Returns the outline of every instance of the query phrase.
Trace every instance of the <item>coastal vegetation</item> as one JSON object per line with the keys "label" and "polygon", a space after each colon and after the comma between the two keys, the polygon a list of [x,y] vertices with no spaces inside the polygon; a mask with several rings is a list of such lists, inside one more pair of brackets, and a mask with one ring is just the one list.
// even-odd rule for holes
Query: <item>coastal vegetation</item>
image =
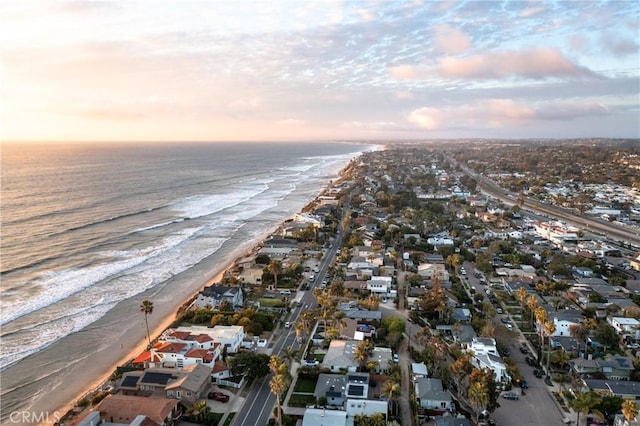
{"label": "coastal vegetation", "polygon": [[150,300],[145,300],[141,302],[140,307],[140,311],[144,314],[146,327],[146,332],[149,344],[150,346],[151,344],[151,338],[149,330],[148,320],[148,316],[152,314],[154,309],[153,304]]}

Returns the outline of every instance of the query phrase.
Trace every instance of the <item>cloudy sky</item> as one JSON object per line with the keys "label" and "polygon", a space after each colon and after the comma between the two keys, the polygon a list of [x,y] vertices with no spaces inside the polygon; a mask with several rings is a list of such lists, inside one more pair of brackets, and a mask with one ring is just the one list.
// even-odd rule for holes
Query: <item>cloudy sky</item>
{"label": "cloudy sky", "polygon": [[2,3],[0,14],[2,140],[331,140],[445,138],[640,137],[640,1],[425,1],[318,0],[104,1],[22,0]]}

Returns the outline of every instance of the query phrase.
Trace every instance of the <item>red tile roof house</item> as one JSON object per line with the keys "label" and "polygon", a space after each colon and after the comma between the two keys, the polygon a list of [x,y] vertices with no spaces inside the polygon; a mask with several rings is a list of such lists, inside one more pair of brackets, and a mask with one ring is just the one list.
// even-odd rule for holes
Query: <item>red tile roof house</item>
{"label": "red tile roof house", "polygon": [[88,416],[75,423],[76,426],[86,426],[98,424],[96,421],[96,413],[99,413],[99,418],[102,423],[130,424],[136,421],[136,424],[143,426],[162,426],[174,424],[181,414],[179,406],[179,401],[175,399],[159,398],[151,398],[136,396],[127,396],[118,394],[114,394],[107,397],[96,406]]}

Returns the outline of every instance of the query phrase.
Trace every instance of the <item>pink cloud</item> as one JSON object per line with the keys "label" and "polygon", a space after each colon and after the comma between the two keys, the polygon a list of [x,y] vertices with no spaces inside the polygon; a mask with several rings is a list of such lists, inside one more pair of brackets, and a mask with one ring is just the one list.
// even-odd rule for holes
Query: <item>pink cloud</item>
{"label": "pink cloud", "polygon": [[595,77],[596,74],[585,68],[576,65],[566,58],[556,49],[548,48],[535,48],[521,51],[510,51],[494,53],[478,54],[460,58],[446,57],[440,60],[439,71],[441,75],[451,78],[476,79],[496,79],[514,76],[536,79],[544,79],[550,77]]}
{"label": "pink cloud", "polygon": [[414,79],[418,77],[417,69],[413,66],[409,65],[399,65],[401,66],[389,67],[389,73],[394,77],[400,79]]}
{"label": "pink cloud", "polygon": [[440,127],[442,117],[446,115],[446,111],[436,109],[436,108],[423,107],[418,109],[411,112],[408,117],[408,121],[422,128],[429,130],[434,130]]}
{"label": "pink cloud", "polygon": [[435,27],[434,38],[435,43],[441,51],[448,53],[455,54],[461,53],[467,51],[470,46],[470,41],[467,35],[463,32],[446,24],[442,24]]}
{"label": "pink cloud", "polygon": [[531,124],[535,122],[545,122],[561,120],[566,121],[587,117],[599,117],[611,113],[605,105],[594,103],[552,102],[541,104],[531,105],[517,102],[511,99],[489,99],[474,104],[456,107],[440,108],[423,107],[410,112],[407,121],[421,128],[428,130],[437,130],[451,128],[498,128],[516,125]]}

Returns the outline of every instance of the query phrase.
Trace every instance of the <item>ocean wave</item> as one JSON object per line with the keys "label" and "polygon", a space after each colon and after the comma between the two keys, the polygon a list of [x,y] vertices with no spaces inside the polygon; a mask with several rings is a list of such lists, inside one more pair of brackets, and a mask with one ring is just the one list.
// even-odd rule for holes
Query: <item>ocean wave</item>
{"label": "ocean wave", "polygon": [[265,184],[259,184],[259,188],[248,188],[224,194],[200,195],[189,197],[172,205],[171,208],[178,211],[189,219],[193,219],[207,216],[238,205],[251,199],[265,192],[270,188]]}
{"label": "ocean wave", "polygon": [[122,260],[83,268],[71,268],[58,271],[50,271],[42,275],[36,282],[39,286],[41,291],[31,295],[27,299],[17,303],[0,298],[0,325],[3,325],[23,316],[39,310],[65,299],[74,294],[84,290],[108,278],[141,264],[147,260],[175,247],[193,235],[200,228],[189,228],[166,238],[157,245],[143,249],[129,251],[126,255],[121,255]]}

